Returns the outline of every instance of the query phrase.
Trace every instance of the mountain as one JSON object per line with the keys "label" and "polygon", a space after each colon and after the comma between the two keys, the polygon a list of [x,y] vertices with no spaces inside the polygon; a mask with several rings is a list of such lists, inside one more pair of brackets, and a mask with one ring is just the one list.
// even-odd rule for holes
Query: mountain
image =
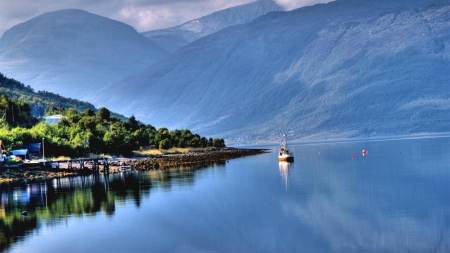
{"label": "mountain", "polygon": [[37,90],[46,90],[70,97],[81,99],[88,94],[98,89],[145,68],[149,65],[167,56],[167,52],[137,32],[131,26],[77,9],[68,9],[43,14],[28,21],[15,26],[4,33],[0,40],[0,71],[9,76],[14,76]]}
{"label": "mountain", "polygon": [[142,120],[170,127],[187,127],[203,134],[224,136],[229,144],[235,137],[238,141],[260,139],[269,140],[283,131],[290,131],[290,139],[313,138],[332,138],[446,131],[450,131],[450,68],[449,45],[450,9],[449,2],[440,0],[390,1],[338,0],[330,3],[301,8],[288,12],[272,12],[249,23],[226,28],[216,33],[197,40],[181,49],[168,58],[102,91],[91,100],[94,104],[105,106],[126,115],[133,114]]}
{"label": "mountain", "polygon": [[227,27],[249,22],[260,16],[273,11],[283,11],[283,8],[279,6],[272,0],[259,0],[250,3],[218,11],[211,14],[185,23],[171,28],[155,30],[141,33],[146,37],[153,41],[168,51],[173,52],[199,38],[209,35]]}
{"label": "mountain", "polygon": [[[98,109],[95,106],[89,103],[75,99],[63,97],[57,94],[46,91],[40,91],[36,92],[28,85],[26,85],[12,78],[8,78],[0,72],[0,95],[7,95],[10,99],[27,103],[30,107],[31,114],[35,117],[42,117],[52,107],[56,107],[57,109],[64,108],[72,108],[82,112],[89,109],[97,113]],[[111,115],[123,120],[128,119],[124,116],[110,111]],[[18,108],[19,114],[21,109]]]}

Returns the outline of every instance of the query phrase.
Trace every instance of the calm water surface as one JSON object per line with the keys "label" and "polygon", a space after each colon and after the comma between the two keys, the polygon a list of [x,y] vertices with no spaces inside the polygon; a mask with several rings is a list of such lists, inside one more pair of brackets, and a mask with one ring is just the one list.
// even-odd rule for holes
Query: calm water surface
{"label": "calm water surface", "polygon": [[[450,137],[431,138],[290,145],[295,155],[295,163],[285,164],[277,162],[276,146],[270,146],[271,153],[238,159],[201,168],[183,168],[162,172],[136,172],[31,182],[27,184],[1,184],[0,235],[0,250],[7,252],[236,252],[450,252]],[[361,152],[364,148],[370,153],[363,158]],[[29,211],[26,217],[20,214],[25,210]]]}

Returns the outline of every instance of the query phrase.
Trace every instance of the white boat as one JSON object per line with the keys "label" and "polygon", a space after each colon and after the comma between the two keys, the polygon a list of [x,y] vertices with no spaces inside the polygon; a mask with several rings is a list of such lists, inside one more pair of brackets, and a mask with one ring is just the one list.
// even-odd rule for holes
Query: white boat
{"label": "white boat", "polygon": [[279,161],[293,162],[294,161],[294,157],[292,153],[290,151],[287,145],[287,137],[285,133],[283,133],[283,139],[280,145],[279,153],[278,158],[279,156]]}
{"label": "white boat", "polygon": [[126,165],[122,165],[120,167],[122,172],[123,171],[130,171],[131,170],[131,166]]}
{"label": "white boat", "polygon": [[131,166],[125,164],[124,162],[124,158],[122,156],[120,163],[121,172],[122,171],[129,171],[131,170]]}

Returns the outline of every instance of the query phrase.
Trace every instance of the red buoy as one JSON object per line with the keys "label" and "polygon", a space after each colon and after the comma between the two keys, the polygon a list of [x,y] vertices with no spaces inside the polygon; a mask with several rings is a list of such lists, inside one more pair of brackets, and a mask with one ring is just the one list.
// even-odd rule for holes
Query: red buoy
{"label": "red buoy", "polygon": [[362,150],[362,155],[365,156],[369,153],[365,150]]}

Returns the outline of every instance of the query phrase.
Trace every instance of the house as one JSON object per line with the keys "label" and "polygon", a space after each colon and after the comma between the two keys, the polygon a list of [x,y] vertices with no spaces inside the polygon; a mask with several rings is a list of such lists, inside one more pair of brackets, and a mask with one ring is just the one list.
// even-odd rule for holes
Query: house
{"label": "house", "polygon": [[63,118],[65,117],[62,115],[54,115],[45,117],[44,118],[48,124],[56,124]]}
{"label": "house", "polygon": [[28,159],[30,159],[30,155],[28,149],[20,149],[16,150],[12,150],[11,152],[13,156],[19,157],[23,160]]}

